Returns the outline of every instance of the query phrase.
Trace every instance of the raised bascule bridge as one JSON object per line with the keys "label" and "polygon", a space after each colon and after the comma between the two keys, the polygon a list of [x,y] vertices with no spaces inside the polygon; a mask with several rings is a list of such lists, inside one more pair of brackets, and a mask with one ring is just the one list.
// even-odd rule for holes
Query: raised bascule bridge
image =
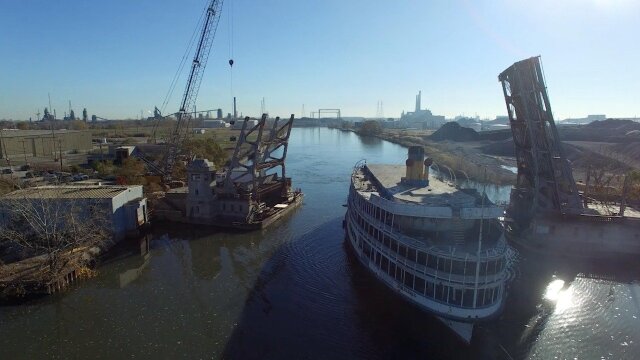
{"label": "raised bascule bridge", "polygon": [[522,245],[540,250],[560,252],[564,255],[585,257],[606,256],[621,254],[640,254],[640,212],[625,207],[624,197],[619,204],[619,212],[615,214],[605,213],[593,206],[589,207],[578,191],[569,162],[564,154],[552,113],[540,57],[533,57],[515,63],[498,76],[502,86],[515,148],[518,172],[516,184],[512,190],[510,205],[507,211],[507,230],[511,238]]}

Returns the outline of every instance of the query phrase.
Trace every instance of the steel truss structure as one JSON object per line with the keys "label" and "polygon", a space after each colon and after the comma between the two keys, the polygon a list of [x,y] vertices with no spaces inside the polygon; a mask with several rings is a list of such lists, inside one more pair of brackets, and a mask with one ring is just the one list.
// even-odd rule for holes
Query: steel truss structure
{"label": "steel truss structure", "polygon": [[518,172],[516,185],[512,195],[512,203],[517,200],[521,204],[518,208],[529,216],[542,212],[559,212],[565,214],[579,214],[584,211],[568,161],[564,155],[553,117],[539,57],[533,57],[515,63],[500,74],[499,79],[502,85],[505,100],[516,150]]}
{"label": "steel truss structure", "polygon": [[[224,180],[223,188],[220,194],[236,196],[238,192],[234,171],[242,168],[251,180],[244,179],[244,183],[251,184],[250,194],[251,199],[257,202],[261,201],[260,197],[263,192],[273,191],[273,187],[282,187],[283,197],[288,188],[285,165],[288,147],[288,143],[294,119],[294,115],[282,122],[278,116],[273,123],[268,125],[267,114],[263,114],[257,124],[249,128],[248,123],[249,117],[245,118],[231,161]],[[274,174],[279,175],[271,170],[280,168],[280,175],[277,181],[266,184],[266,180]]]}

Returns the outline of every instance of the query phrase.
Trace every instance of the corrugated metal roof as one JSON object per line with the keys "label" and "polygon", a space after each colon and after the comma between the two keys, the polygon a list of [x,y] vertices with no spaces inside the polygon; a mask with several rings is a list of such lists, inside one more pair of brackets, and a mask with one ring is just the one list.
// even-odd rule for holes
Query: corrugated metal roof
{"label": "corrugated metal roof", "polygon": [[42,186],[18,190],[3,196],[4,199],[25,199],[23,198],[38,199],[44,198],[53,199],[57,198],[64,199],[106,199],[113,198],[131,188],[136,188],[137,186],[100,185],[102,186]]}

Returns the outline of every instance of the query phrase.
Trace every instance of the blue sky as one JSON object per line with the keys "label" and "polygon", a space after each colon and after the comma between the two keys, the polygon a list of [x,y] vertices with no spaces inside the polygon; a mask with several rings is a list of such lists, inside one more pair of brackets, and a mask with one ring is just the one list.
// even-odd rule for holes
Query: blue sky
{"label": "blue sky", "polygon": [[[259,114],[261,97],[266,97],[267,110],[273,115],[300,114],[303,103],[307,113],[318,108],[341,108],[344,116],[376,116],[376,103],[382,100],[386,117],[397,117],[403,109],[413,110],[416,91],[422,90],[423,106],[448,117],[460,114],[493,117],[506,111],[497,75],[515,61],[541,54],[555,118],[580,117],[589,114],[606,114],[611,117],[640,116],[640,26],[640,1],[624,0],[371,1],[357,0],[226,0],[198,99],[197,109],[221,108],[229,113],[233,95],[238,97],[239,111],[252,116]],[[135,118],[161,104],[207,0],[115,0],[103,1],[69,0],[0,0],[0,118],[27,119],[46,106],[48,92],[60,118],[71,100],[77,114],[86,106],[89,112],[107,118]],[[177,111],[186,80],[182,76],[166,112]],[[228,62],[232,42],[234,51],[233,86]]]}

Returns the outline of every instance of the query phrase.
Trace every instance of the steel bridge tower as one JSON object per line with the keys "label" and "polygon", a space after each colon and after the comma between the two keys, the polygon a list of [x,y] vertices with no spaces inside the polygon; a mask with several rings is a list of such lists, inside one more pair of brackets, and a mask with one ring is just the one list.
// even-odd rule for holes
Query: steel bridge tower
{"label": "steel bridge tower", "polygon": [[511,199],[516,215],[529,219],[536,214],[545,213],[580,214],[584,211],[571,170],[569,163],[563,152],[553,117],[539,57],[533,57],[515,63],[498,76],[502,86],[515,146],[518,171],[516,186],[512,192]]}

